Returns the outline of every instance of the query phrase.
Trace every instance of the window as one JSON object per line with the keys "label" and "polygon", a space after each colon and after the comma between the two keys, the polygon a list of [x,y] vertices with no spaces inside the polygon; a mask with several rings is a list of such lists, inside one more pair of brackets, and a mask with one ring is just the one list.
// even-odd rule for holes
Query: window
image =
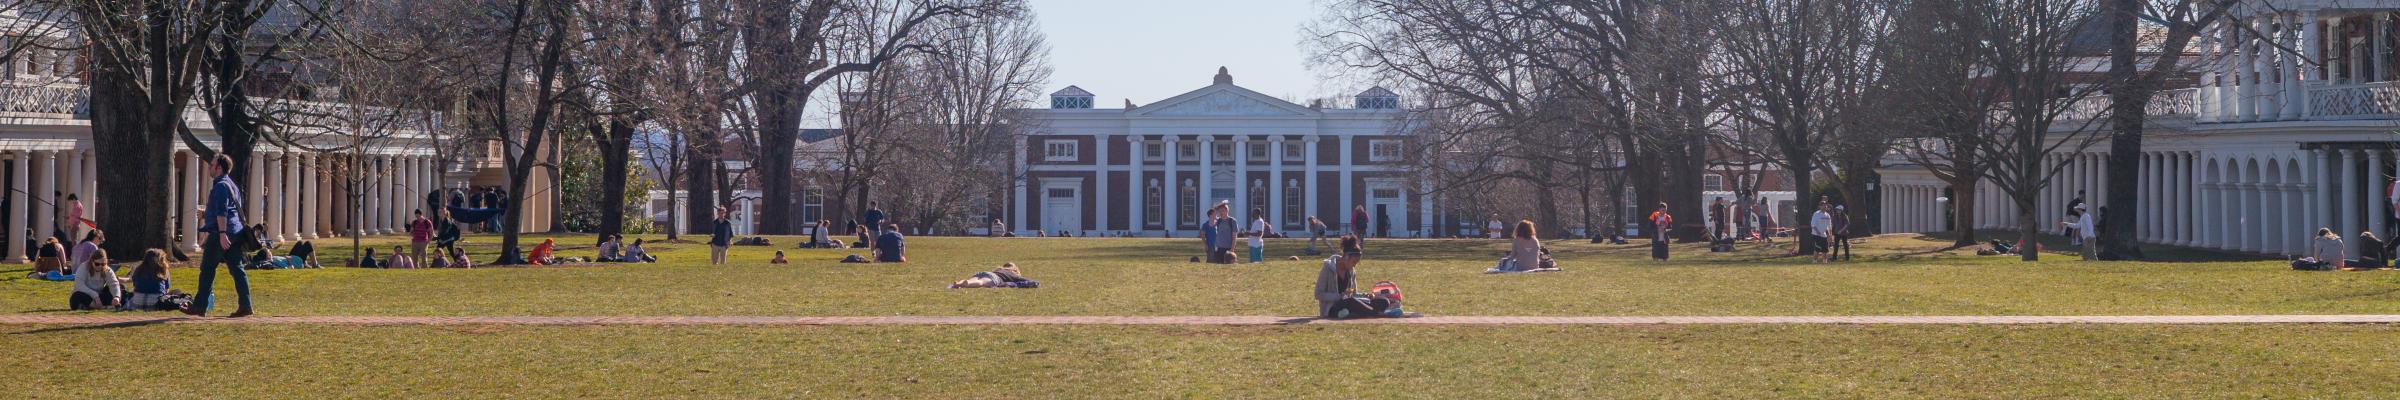
{"label": "window", "polygon": [[1299,160],[1306,156],[1303,153],[1304,148],[1301,143],[1287,142],[1282,144],[1285,161]]}
{"label": "window", "polygon": [[1303,207],[1301,203],[1303,198],[1298,180],[1287,180],[1283,194],[1283,220],[1288,229],[1301,229],[1299,226],[1302,220]]}
{"label": "window", "polygon": [[1146,157],[1159,158],[1165,157],[1162,144],[1155,142],[1148,142],[1144,144],[1144,154]]}
{"label": "window", "polygon": [[1402,157],[1402,149],[1401,142],[1397,140],[1369,140],[1369,160],[1372,162],[1393,162],[1400,161]]}
{"label": "window", "polygon": [[1396,189],[1375,189],[1371,191],[1371,198],[1380,199],[1397,199],[1401,197],[1400,191]]}
{"label": "window", "polygon": [[1253,142],[1248,145],[1248,156],[1250,161],[1262,161],[1268,159],[1269,155],[1268,143]]}
{"label": "window", "polygon": [[1051,199],[1072,198],[1076,197],[1075,189],[1070,188],[1053,188],[1049,189],[1046,189],[1046,196]]}
{"label": "window", "polygon": [[1079,142],[1072,140],[1050,140],[1045,142],[1045,161],[1077,161],[1079,158]]}
{"label": "window", "polygon": [[1178,147],[1178,157],[1183,160],[1196,160],[1199,154],[1196,143],[1195,145],[1183,145]]}
{"label": "window", "polygon": [[803,208],[801,212],[801,217],[804,223],[813,223],[823,219],[824,193],[824,187],[812,184],[805,189],[803,197]]}
{"label": "window", "polygon": [[1161,226],[1165,218],[1163,214],[1163,192],[1158,180],[1152,179],[1148,183],[1144,199],[1145,203],[1144,221],[1146,226],[1153,228]]}
{"label": "window", "polygon": [[[1269,198],[1267,189],[1264,185],[1263,181],[1256,181],[1254,180],[1249,190],[1246,206],[1253,208],[1259,208],[1263,210],[1267,207]],[[1271,215],[1259,215],[1260,218],[1271,217]]]}
{"label": "window", "polygon": [[1702,184],[1704,192],[1710,192],[1723,191],[1727,190],[1725,186],[1725,180],[1723,176],[1712,174],[1707,174],[1702,176]]}
{"label": "window", "polygon": [[[1191,180],[1184,180],[1179,190],[1179,204],[1184,207],[1199,207],[1198,191]],[[1196,226],[1196,221],[1179,221],[1178,226]]]}
{"label": "window", "polygon": [[1214,161],[1221,162],[1230,162],[1234,155],[1232,143],[1226,142],[1215,142],[1213,145]]}

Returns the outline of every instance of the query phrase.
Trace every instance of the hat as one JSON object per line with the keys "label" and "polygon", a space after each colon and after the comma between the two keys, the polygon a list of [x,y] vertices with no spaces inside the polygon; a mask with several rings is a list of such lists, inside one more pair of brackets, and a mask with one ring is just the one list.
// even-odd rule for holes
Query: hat
{"label": "hat", "polygon": [[2083,204],[2078,204],[2073,208],[2076,210],[2085,210],[2087,209],[2087,205]]}
{"label": "hat", "polygon": [[1846,207],[1841,205],[1837,205],[1833,207],[1836,210],[1846,210]]}

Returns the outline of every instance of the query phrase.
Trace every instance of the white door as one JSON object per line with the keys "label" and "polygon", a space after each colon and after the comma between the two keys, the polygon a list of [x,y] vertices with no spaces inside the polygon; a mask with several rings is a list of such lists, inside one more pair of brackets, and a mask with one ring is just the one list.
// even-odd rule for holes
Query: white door
{"label": "white door", "polygon": [[1081,230],[1081,214],[1083,210],[1078,188],[1070,187],[1053,187],[1044,189],[1044,204],[1041,229],[1054,234],[1062,230],[1071,231]]}

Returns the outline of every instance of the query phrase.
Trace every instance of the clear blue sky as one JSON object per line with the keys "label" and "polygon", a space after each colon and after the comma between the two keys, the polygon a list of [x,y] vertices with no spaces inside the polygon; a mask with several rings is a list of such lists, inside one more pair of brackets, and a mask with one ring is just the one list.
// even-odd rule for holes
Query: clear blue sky
{"label": "clear blue sky", "polygon": [[1308,68],[1300,43],[1302,24],[1319,16],[1315,0],[1030,0],[1051,46],[1053,73],[1044,94],[1075,84],[1095,94],[1098,108],[1119,108],[1128,98],[1141,106],[1208,85],[1218,66],[1229,67],[1236,84],[1269,95],[1290,99],[1319,97],[1356,92],[1358,88],[1320,87],[1316,73]]}

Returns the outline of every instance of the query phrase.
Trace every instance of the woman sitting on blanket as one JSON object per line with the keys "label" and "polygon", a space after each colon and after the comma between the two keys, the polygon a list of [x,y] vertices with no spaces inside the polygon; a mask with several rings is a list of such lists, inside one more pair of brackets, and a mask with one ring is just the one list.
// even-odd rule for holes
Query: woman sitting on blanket
{"label": "woman sitting on blanket", "polygon": [[1511,240],[1512,245],[1510,256],[1499,261],[1498,265],[1486,271],[1488,273],[1519,272],[1557,271],[1555,262],[1548,257],[1548,253],[1536,235],[1536,226],[1529,220],[1521,220],[1515,227]]}
{"label": "woman sitting on blanket", "polygon": [[527,258],[527,262],[531,265],[557,265],[558,261],[555,256],[555,240],[546,238],[543,242],[534,247]]}
{"label": "woman sitting on blanket", "polygon": [[1399,316],[1400,310],[1396,287],[1391,295],[1379,292],[1374,294],[1360,294],[1356,287],[1355,269],[1364,256],[1356,235],[1345,235],[1339,242],[1340,254],[1326,259],[1321,269],[1313,291],[1322,318],[1337,319],[1383,316]]}
{"label": "woman sitting on blanket", "polygon": [[168,273],[167,252],[156,249],[146,251],[141,263],[130,272],[130,292],[122,303],[119,309],[135,311],[163,311],[180,309],[188,302],[188,298],[184,298],[182,293],[171,288]]}
{"label": "woman sitting on blanket", "polygon": [[952,289],[967,288],[1038,288],[1038,282],[1025,277],[1014,263],[1006,263],[993,271],[985,272],[979,272],[966,279],[958,281],[947,287]]}

